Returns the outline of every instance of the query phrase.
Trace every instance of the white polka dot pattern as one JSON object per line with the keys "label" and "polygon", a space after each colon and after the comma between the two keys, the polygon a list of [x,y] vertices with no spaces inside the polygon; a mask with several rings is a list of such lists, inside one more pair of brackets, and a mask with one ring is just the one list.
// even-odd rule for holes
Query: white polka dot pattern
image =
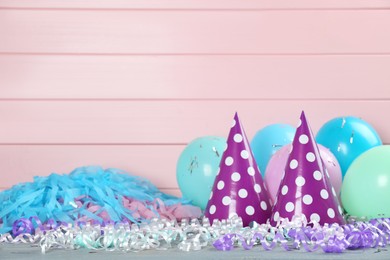
{"label": "white polka dot pattern", "polygon": [[313,199],[311,195],[310,195],[307,194],[303,196],[303,203],[307,205],[311,205],[313,201]]}
{"label": "white polka dot pattern", "polygon": [[288,212],[292,212],[294,210],[295,206],[292,202],[288,202],[285,207],[285,210]]}
{"label": "white polka dot pattern", "polygon": [[263,200],[260,204],[261,209],[265,211],[266,209],[267,211],[267,203],[264,201]]}
{"label": "white polka dot pattern", "polygon": [[313,213],[312,215],[311,213],[310,220],[313,222],[318,222],[316,223],[320,222],[320,217],[317,213]]}
{"label": "white polka dot pattern", "polygon": [[299,141],[301,144],[307,144],[309,140],[308,136],[304,134],[302,134],[301,136],[300,134]]}
{"label": "white polka dot pattern", "polygon": [[317,171],[314,171],[313,176],[315,180],[320,181],[322,178],[322,174],[319,170],[315,170]]}
{"label": "white polka dot pattern", "polygon": [[249,158],[249,154],[247,150],[242,150],[240,154],[243,159],[248,159]]}
{"label": "white polka dot pattern", "polygon": [[281,190],[281,194],[284,195],[286,195],[288,191],[288,186],[286,185],[284,185]]}
{"label": "white polka dot pattern", "polygon": [[214,205],[210,206],[209,211],[210,214],[214,214],[216,211],[216,207],[217,206]]}
{"label": "white polka dot pattern", "polygon": [[304,177],[300,176],[298,176],[295,181],[295,184],[299,187],[300,187],[304,186],[306,181]]}
{"label": "white polka dot pattern", "polygon": [[251,166],[247,168],[247,171],[250,176],[254,176],[255,174],[255,169]]}
{"label": "white polka dot pattern", "polygon": [[255,192],[260,193],[261,191],[261,186],[259,184],[255,184],[254,187]]}
{"label": "white polka dot pattern", "polygon": [[217,184],[217,188],[218,190],[222,190],[223,189],[225,185],[224,181],[220,180]]}
{"label": "white polka dot pattern", "polygon": [[335,211],[331,208],[330,207],[327,211],[327,213],[330,218],[334,218],[335,216]]}
{"label": "white polka dot pattern", "polygon": [[251,215],[250,216],[254,214],[255,212],[255,211],[253,206],[247,206],[245,210],[245,213],[246,211],[247,215]]}
{"label": "white polka dot pattern", "polygon": [[223,196],[222,203],[222,204],[226,206],[230,205],[231,201],[231,198],[229,196],[225,196],[224,198]]}
{"label": "white polka dot pattern", "polygon": [[231,176],[231,180],[235,182],[237,182],[241,179],[241,175],[237,172],[234,172]]}
{"label": "white polka dot pattern", "polygon": [[227,166],[231,166],[233,164],[234,160],[232,157],[227,157],[225,160],[226,167]]}
{"label": "white polka dot pattern", "polygon": [[275,222],[279,220],[280,216],[280,215],[278,211],[277,210],[274,214],[274,218],[273,218]]}
{"label": "white polka dot pattern", "polygon": [[240,189],[238,193],[239,197],[241,198],[245,198],[249,195],[248,194],[247,190],[243,188],[244,189]]}
{"label": "white polka dot pattern", "polygon": [[310,152],[309,151],[306,155],[306,157],[307,161],[312,162],[316,161],[315,160],[315,156],[314,153]]}
{"label": "white polka dot pattern", "polygon": [[236,143],[238,143],[242,142],[243,138],[241,134],[237,133],[238,134],[235,134],[233,138]]}
{"label": "white polka dot pattern", "polygon": [[326,189],[322,189],[320,192],[320,194],[321,198],[326,200],[327,199],[329,198],[329,194],[327,190]]}
{"label": "white polka dot pattern", "polygon": [[298,161],[294,159],[292,161],[291,159],[290,166],[291,169],[296,169],[298,166]]}

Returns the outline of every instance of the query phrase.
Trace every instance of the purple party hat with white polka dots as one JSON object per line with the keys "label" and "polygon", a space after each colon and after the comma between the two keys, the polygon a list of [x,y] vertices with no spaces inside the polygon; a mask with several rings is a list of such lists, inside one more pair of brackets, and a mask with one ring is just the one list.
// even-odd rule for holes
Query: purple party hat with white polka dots
{"label": "purple party hat with white polka dots", "polygon": [[275,201],[271,218],[271,224],[275,224],[280,218],[287,218],[291,221],[294,215],[300,217],[305,216],[308,222],[316,222],[322,225],[326,223],[330,224],[334,223],[343,224],[345,223],[335,189],[332,187],[328,173],[320,156],[319,151],[311,130],[307,122],[304,112],[302,112],[297,130],[292,144],[292,148],[289,156],[278,192],[276,201]]}
{"label": "purple party hat with white polka dots", "polygon": [[207,206],[205,210],[205,216],[209,218],[210,222],[214,221],[215,219],[220,220],[228,219],[237,216],[241,217],[245,226],[254,221],[258,223],[266,223],[271,214],[271,207],[268,192],[265,187],[258,167],[253,156],[249,143],[236,112],[233,122],[227,141],[227,146],[225,151],[222,156],[220,165]]}

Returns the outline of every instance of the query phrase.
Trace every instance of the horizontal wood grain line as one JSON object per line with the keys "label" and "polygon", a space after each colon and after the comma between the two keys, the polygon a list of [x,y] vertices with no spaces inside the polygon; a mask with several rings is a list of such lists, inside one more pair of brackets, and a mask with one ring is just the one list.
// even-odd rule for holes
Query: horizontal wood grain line
{"label": "horizontal wood grain line", "polygon": [[375,52],[369,53],[358,52],[356,53],[306,53],[308,52],[300,53],[90,53],[92,52],[84,53],[55,53],[45,52],[41,53],[35,52],[34,53],[28,52],[0,52],[0,56],[36,56],[34,57],[43,56],[75,56],[79,57],[86,56],[101,56],[118,57],[125,56],[146,57],[150,56],[155,57],[191,57],[206,56],[215,57],[224,56],[228,57],[233,56],[243,56],[241,57],[249,56],[251,57],[256,56],[260,57],[265,56],[282,56],[280,57],[289,56],[295,57],[325,56],[323,57],[330,56],[389,56],[390,52],[382,53]]}
{"label": "horizontal wood grain line", "polygon": [[390,98],[390,56],[333,56],[329,57],[317,56],[212,56],[207,57],[181,56],[67,56],[60,55],[56,56],[22,55],[14,56],[0,55],[0,85],[2,89],[0,93],[0,100],[72,101],[76,99],[82,101],[172,101],[183,99],[195,101],[208,100],[276,100],[344,100],[386,100]]}
{"label": "horizontal wood grain line", "polygon": [[328,11],[307,11],[239,12],[229,11],[187,12],[123,11],[119,12],[111,11],[88,12],[84,10],[74,11],[60,10],[56,11],[4,10],[0,11],[0,33],[2,37],[0,44],[0,52],[29,53],[168,53],[304,53],[390,53],[390,38],[387,31],[390,26],[390,10]]}
{"label": "horizontal wood grain line", "polygon": [[39,102],[54,102],[52,101],[65,102],[83,101],[88,102],[143,102],[158,101],[162,102],[181,101],[278,101],[276,102],[285,101],[342,101],[346,102],[365,101],[386,101],[390,100],[390,98],[352,98],[354,99],[348,97],[344,98],[331,98],[333,97],[325,98],[320,98],[299,97],[295,98],[0,98],[0,102],[20,102],[24,101]]}
{"label": "horizontal wood grain line", "polygon": [[60,11],[58,10],[67,11],[91,11],[95,12],[102,11],[113,11],[117,12],[126,11],[147,11],[164,12],[168,11],[177,12],[185,12],[189,11],[198,12],[204,12],[211,11],[224,12],[228,11],[233,12],[251,12],[255,11],[260,12],[285,11],[287,12],[300,11],[356,11],[367,10],[371,11],[382,10],[390,10],[390,7],[341,7],[317,8],[313,7],[303,8],[222,8],[224,7],[218,8],[110,8],[88,7],[84,8],[70,7],[38,7],[40,8],[32,7],[1,7],[0,5],[0,10],[17,10],[40,11]]}
{"label": "horizontal wood grain line", "polygon": [[53,172],[61,174],[70,172],[77,167],[91,165],[99,165],[105,168],[116,168],[124,170],[130,174],[143,177],[149,179],[152,183],[161,188],[170,189],[177,189],[176,176],[176,163],[182,150],[184,149],[185,145],[169,146],[135,145],[127,146],[104,146],[99,149],[95,146],[83,145],[64,146],[60,145],[56,146],[32,146],[28,145],[20,146],[16,146],[0,145],[0,162],[3,174],[0,183],[0,187],[9,187],[15,183],[31,181],[33,176],[47,176]]}
{"label": "horizontal wood grain line", "polygon": [[243,101],[309,101],[343,101],[347,102],[364,101],[388,101],[390,98],[357,98],[353,99],[343,98],[339,98],[334,98],[6,98],[0,99],[1,102],[20,102],[24,101],[39,102],[72,102],[76,101],[95,102],[144,102],[157,101],[164,102],[179,101],[177,102],[184,101]]}
{"label": "horizontal wood grain line", "polygon": [[383,119],[383,113],[390,110],[390,101],[315,101],[311,100],[293,101],[289,100],[279,101],[193,101],[179,100],[170,102],[156,101],[133,102],[129,101],[103,102],[93,102],[77,101],[69,102],[47,101],[43,102],[31,101],[0,101],[0,117],[1,121],[0,136],[0,143],[24,144],[33,143],[69,143],[73,144],[82,143],[118,143],[163,144],[186,143],[200,136],[211,135],[226,136],[234,113],[238,111],[241,116],[249,138],[253,137],[256,131],[269,124],[276,123],[286,123],[295,125],[301,111],[305,109],[314,133],[327,121],[335,117],[352,115],[363,118],[373,125],[377,130],[384,142],[390,142],[390,122]]}
{"label": "horizontal wood grain line", "polygon": [[334,0],[320,1],[298,0],[275,0],[271,1],[257,0],[246,1],[238,0],[147,0],[134,0],[130,1],[126,0],[102,0],[98,1],[76,0],[36,0],[32,1],[28,0],[0,0],[0,7],[15,8],[100,8],[105,9],[110,8],[153,9],[170,9],[174,8],[187,9],[236,9],[240,10],[245,9],[293,9],[312,8],[316,9],[333,8],[390,8],[390,1],[382,0]]}

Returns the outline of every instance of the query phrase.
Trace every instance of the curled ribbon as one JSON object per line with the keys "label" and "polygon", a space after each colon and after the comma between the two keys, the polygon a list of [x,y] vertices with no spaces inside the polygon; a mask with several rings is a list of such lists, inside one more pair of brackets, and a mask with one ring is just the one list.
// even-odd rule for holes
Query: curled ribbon
{"label": "curled ribbon", "polygon": [[[251,249],[254,245],[259,244],[266,250],[270,250],[279,243],[285,250],[298,249],[302,246],[307,252],[317,251],[320,247],[326,253],[343,253],[346,249],[369,248],[384,247],[390,244],[390,219],[376,219],[369,222],[353,222],[349,224],[341,226],[337,224],[327,225],[321,226],[317,223],[309,223],[313,226],[308,226],[305,218],[293,218],[292,222],[282,218],[278,223],[276,227],[268,227],[268,239],[264,239],[264,233],[255,232],[254,234],[249,232],[238,233],[233,233],[225,235],[217,239],[213,244],[216,249],[226,251],[232,250],[237,244],[241,244],[244,249]],[[267,225],[262,225],[263,228],[267,228]],[[246,242],[251,240],[251,244]]]}
{"label": "curled ribbon", "polygon": [[71,249],[86,248],[94,250],[105,250],[110,251],[117,250],[134,252],[151,249],[164,250],[176,247],[183,251],[200,250],[212,244],[217,250],[230,251],[239,245],[248,250],[260,245],[266,250],[272,250],[278,245],[286,250],[303,249],[309,253],[321,249],[327,253],[341,253],[348,249],[371,248],[384,247],[390,244],[390,218],[373,219],[367,222],[353,220],[342,226],[335,224],[321,226],[317,223],[308,223],[305,218],[281,219],[275,227],[268,224],[261,224],[253,223],[251,227],[244,227],[241,219],[237,217],[227,220],[220,221],[216,220],[211,224],[207,218],[201,219],[184,219],[179,223],[174,220],[160,219],[156,218],[147,223],[136,224],[126,221],[119,222],[107,221],[100,223],[96,221],[78,221],[73,225],[69,223],[50,221],[42,224],[38,218],[20,219],[14,223],[11,234],[0,234],[0,242],[9,243],[31,243],[40,245],[43,254],[53,248],[66,248]]}

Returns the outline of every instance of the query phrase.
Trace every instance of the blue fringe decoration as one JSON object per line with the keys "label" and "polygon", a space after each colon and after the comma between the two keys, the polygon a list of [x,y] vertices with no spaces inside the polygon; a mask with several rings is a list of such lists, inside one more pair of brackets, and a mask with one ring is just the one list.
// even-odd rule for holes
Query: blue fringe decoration
{"label": "blue fringe decoration", "polygon": [[[131,211],[123,206],[122,200],[124,196],[144,202],[151,202],[156,199],[160,199],[168,206],[180,203],[183,204],[189,204],[188,200],[181,199],[174,196],[163,193],[149,181],[143,178],[129,175],[125,172],[118,169],[103,169],[97,166],[91,166],[77,168],[69,174],[61,175],[54,173],[46,177],[34,177],[33,182],[14,185],[11,189],[0,192],[0,234],[11,231],[14,222],[19,219],[37,216],[43,223],[50,219],[63,222],[72,223],[85,215],[90,219],[102,222],[102,218],[96,215],[100,212],[92,213],[85,208],[88,203],[100,206],[108,213],[112,221],[120,221],[125,218],[135,223],[139,223],[148,220],[144,219],[134,219]],[[87,196],[81,200],[84,202],[82,207],[77,207],[75,199],[83,195]]]}

